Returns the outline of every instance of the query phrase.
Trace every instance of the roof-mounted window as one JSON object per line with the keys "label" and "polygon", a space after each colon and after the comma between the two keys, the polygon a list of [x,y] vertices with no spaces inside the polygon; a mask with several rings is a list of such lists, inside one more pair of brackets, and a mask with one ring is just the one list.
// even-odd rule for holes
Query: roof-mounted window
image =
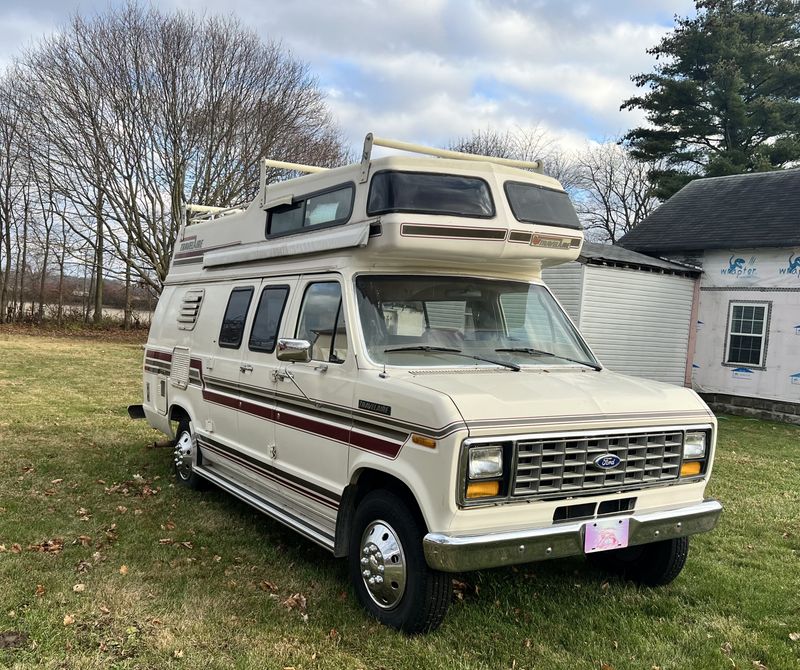
{"label": "roof-mounted window", "polygon": [[580,230],[582,227],[574,208],[568,196],[565,192],[529,183],[508,181],[504,186],[508,200],[515,218],[520,222],[549,225]]}
{"label": "roof-mounted window", "polygon": [[367,211],[369,216],[392,212],[411,212],[425,214],[443,214],[479,218],[491,218],[496,214],[489,184],[481,178],[435,173],[388,171],[380,171],[373,176],[370,187]]}
{"label": "roof-mounted window", "polygon": [[348,221],[352,213],[354,193],[354,185],[349,183],[309,195],[290,204],[279,205],[268,210],[266,229],[266,234],[268,238],[296,233],[307,229],[327,227],[341,225]]}

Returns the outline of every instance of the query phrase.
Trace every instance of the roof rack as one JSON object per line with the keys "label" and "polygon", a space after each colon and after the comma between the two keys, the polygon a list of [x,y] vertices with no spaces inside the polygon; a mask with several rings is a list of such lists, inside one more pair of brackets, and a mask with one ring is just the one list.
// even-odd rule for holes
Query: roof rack
{"label": "roof rack", "polygon": [[532,161],[526,161],[516,160],[435,148],[386,138],[376,137],[372,133],[368,133],[365,138],[361,162],[361,172],[360,183],[366,183],[369,173],[369,165],[373,146],[380,146],[413,153],[417,153],[458,160],[489,162],[495,164],[543,172],[543,164],[542,160]]}
{"label": "roof rack", "polygon": [[[185,207],[187,225],[220,218],[232,214],[243,212],[245,210],[240,207],[222,207],[194,204],[186,204]],[[198,216],[189,216],[189,212],[199,212]]]}

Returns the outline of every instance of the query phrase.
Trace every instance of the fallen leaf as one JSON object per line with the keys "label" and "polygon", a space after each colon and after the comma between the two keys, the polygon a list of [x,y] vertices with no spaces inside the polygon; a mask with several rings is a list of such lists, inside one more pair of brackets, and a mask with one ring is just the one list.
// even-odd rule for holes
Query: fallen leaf
{"label": "fallen leaf", "polygon": [[162,545],[170,545],[174,543],[174,540],[171,538],[162,538],[157,542]]}
{"label": "fallen leaf", "polygon": [[605,663],[601,663],[600,670],[614,670],[614,668],[612,665]]}
{"label": "fallen leaf", "polygon": [[328,639],[333,641],[337,639],[339,635],[338,631],[334,628],[332,628],[329,632],[327,636]]}
{"label": "fallen leaf", "polygon": [[35,595],[38,597],[42,597],[45,593],[46,592],[44,586],[41,584],[37,584],[35,591]]}
{"label": "fallen leaf", "polygon": [[15,554],[18,554],[22,552],[22,548],[20,544],[18,543],[13,543],[11,546],[11,552]]}
{"label": "fallen leaf", "polygon": [[768,670],[767,666],[763,664],[760,660],[754,660],[753,662],[752,660],[753,667],[757,670]]}
{"label": "fallen leaf", "polygon": [[9,610],[7,614],[8,617],[12,619],[16,618],[17,615],[15,610]]}
{"label": "fallen leaf", "polygon": [[9,649],[24,646],[28,639],[28,634],[23,632],[13,631],[6,631],[1,633],[0,634],[0,649]]}
{"label": "fallen leaf", "polygon": [[0,544],[0,553],[7,551],[6,546],[2,544]]}
{"label": "fallen leaf", "polygon": [[127,575],[129,571],[127,565],[122,565],[119,569],[119,574],[123,575]]}
{"label": "fallen leaf", "polygon": [[262,590],[267,591],[271,591],[273,592],[279,590],[275,583],[268,580],[264,580],[260,582],[259,586]]}
{"label": "fallen leaf", "polygon": [[84,560],[82,560],[77,563],[75,568],[76,572],[80,574],[88,572],[92,568],[92,564]]}
{"label": "fallen leaf", "polygon": [[63,624],[65,626],[69,626],[74,624],[75,620],[73,616],[69,614],[64,615]]}
{"label": "fallen leaf", "polygon": [[110,613],[110,609],[104,605],[100,605],[99,608],[98,608],[101,613],[106,614],[106,615]]}
{"label": "fallen leaf", "polygon": [[64,540],[61,538],[52,538],[54,539],[45,540],[38,544],[33,544],[28,546],[28,550],[37,552],[57,554],[61,552],[63,548]]}
{"label": "fallen leaf", "polygon": [[222,558],[221,556],[217,555],[216,554],[213,558],[214,561],[216,562],[220,562]]}
{"label": "fallen leaf", "polygon": [[88,509],[82,507],[77,510],[76,511],[76,515],[81,516],[85,516],[89,514],[90,513]]}
{"label": "fallen leaf", "polygon": [[289,610],[296,609],[301,612],[305,611],[307,603],[307,599],[303,595],[299,593],[295,593],[284,600],[281,604]]}
{"label": "fallen leaf", "polygon": [[185,548],[189,549],[193,549],[193,545],[192,542],[188,541],[185,541],[178,543]]}
{"label": "fallen leaf", "polygon": [[73,585],[73,592],[78,593],[83,593],[85,590],[85,584],[80,583]]}
{"label": "fallen leaf", "polygon": [[177,659],[180,659],[184,657],[184,653],[183,650],[175,650],[173,653],[173,657]]}
{"label": "fallen leaf", "polygon": [[134,509],[134,515],[140,515],[144,512],[140,509]]}
{"label": "fallen leaf", "polygon": [[87,535],[81,535],[76,539],[75,543],[79,543],[83,547],[91,546],[92,542],[92,538]]}
{"label": "fallen leaf", "polygon": [[49,483],[56,485],[61,483],[64,481],[63,478],[56,478],[58,479],[51,480],[51,482]]}
{"label": "fallen leaf", "polygon": [[122,505],[118,505],[120,506],[117,506],[116,511],[123,514],[127,512],[128,510],[128,508]]}
{"label": "fallen leaf", "polygon": [[791,641],[796,641],[800,640],[800,632],[791,632],[793,633],[789,633],[789,637]]}
{"label": "fallen leaf", "polygon": [[523,642],[523,646],[526,648],[531,648],[532,643],[530,639],[526,638]]}
{"label": "fallen leaf", "polygon": [[174,522],[170,520],[168,520],[165,525],[165,529],[167,530],[171,530],[175,529],[176,526]]}
{"label": "fallen leaf", "polygon": [[720,648],[723,654],[730,656],[731,652],[732,652],[733,648],[732,644],[728,641],[727,641],[722,644]]}

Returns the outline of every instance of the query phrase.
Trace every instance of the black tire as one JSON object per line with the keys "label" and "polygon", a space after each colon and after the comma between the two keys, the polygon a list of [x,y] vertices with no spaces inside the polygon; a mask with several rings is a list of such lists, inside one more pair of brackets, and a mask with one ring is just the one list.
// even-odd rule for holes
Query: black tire
{"label": "black tire", "polygon": [[194,490],[206,490],[209,486],[209,482],[194,471],[193,466],[196,447],[196,440],[190,419],[184,417],[180,421],[176,436],[173,454],[173,468],[178,483]]}
{"label": "black tire", "polygon": [[[409,634],[425,633],[436,629],[444,619],[449,606],[453,582],[449,575],[429,568],[425,560],[422,541],[426,529],[400,497],[386,490],[378,490],[368,494],[357,507],[354,517],[348,555],[350,577],[358,599],[362,606],[383,624]],[[365,570],[375,578],[386,576],[386,581],[368,588]],[[398,564],[405,569],[400,576]]]}
{"label": "black tire", "polygon": [[591,564],[604,571],[649,587],[663,586],[669,584],[679,575],[686,563],[689,547],[689,537],[682,537],[674,539],[589,555],[588,559]]}

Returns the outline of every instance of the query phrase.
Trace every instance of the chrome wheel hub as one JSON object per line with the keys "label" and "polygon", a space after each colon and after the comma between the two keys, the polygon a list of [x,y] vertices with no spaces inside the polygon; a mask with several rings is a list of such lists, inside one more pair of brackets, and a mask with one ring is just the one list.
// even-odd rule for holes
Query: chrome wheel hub
{"label": "chrome wheel hub", "polygon": [[386,521],[378,520],[368,525],[361,538],[360,567],[363,581],[372,600],[383,609],[391,609],[399,603],[405,591],[407,575],[406,562],[402,546],[394,529]]}
{"label": "chrome wheel hub", "polygon": [[183,480],[188,480],[192,473],[192,468],[193,446],[194,440],[190,431],[183,431],[179,436],[176,442],[174,453],[174,461],[176,468],[177,475]]}

